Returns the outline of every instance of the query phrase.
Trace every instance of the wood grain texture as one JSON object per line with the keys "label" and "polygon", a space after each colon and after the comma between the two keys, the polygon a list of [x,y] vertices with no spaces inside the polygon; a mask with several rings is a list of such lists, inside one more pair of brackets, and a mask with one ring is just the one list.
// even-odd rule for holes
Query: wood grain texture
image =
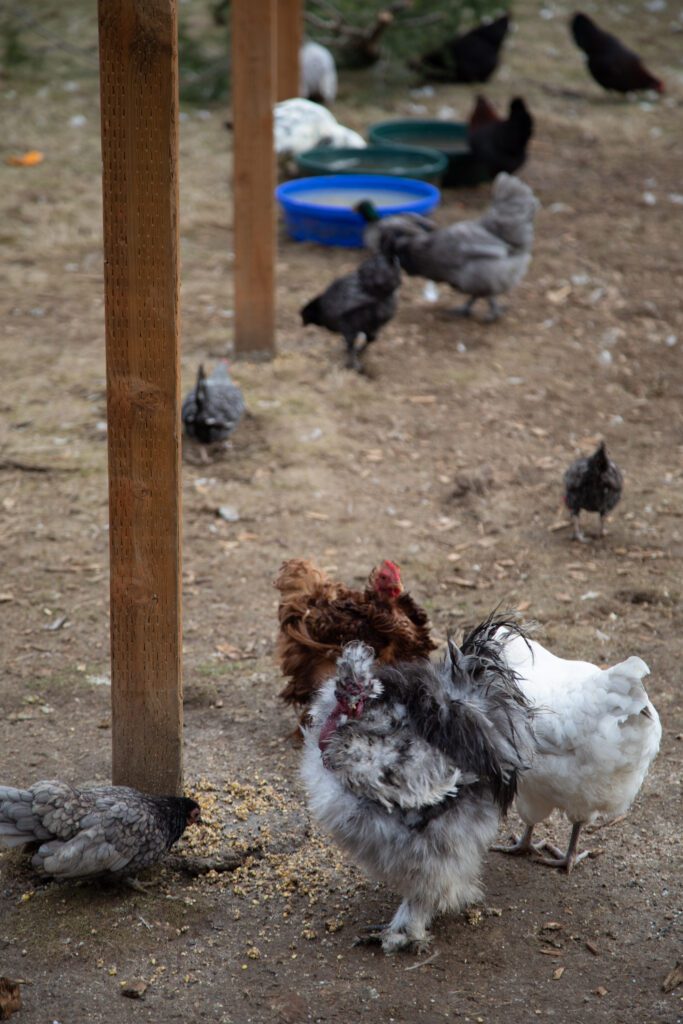
{"label": "wood grain texture", "polygon": [[276,86],[276,97],[278,101],[299,96],[299,51],[302,39],[302,0],[280,0],[277,4],[277,27]]}
{"label": "wood grain texture", "polygon": [[234,178],[233,183],[235,270],[235,353],[253,358],[270,358],[275,351],[275,276],[276,232],[274,191],[276,183],[272,108],[275,92],[275,42],[276,0],[233,0],[231,6],[232,28],[232,94],[234,137]]}
{"label": "wood grain texture", "polygon": [[110,531],[113,782],[160,794],[179,794],[182,789],[181,567],[178,250],[178,96],[176,0],[99,0],[100,68],[102,134]]}

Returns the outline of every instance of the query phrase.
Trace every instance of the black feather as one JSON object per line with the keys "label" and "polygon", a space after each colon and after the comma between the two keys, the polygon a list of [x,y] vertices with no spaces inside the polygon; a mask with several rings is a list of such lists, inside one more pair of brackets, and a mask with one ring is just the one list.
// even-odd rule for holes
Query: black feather
{"label": "black feather", "polygon": [[460,650],[449,641],[449,654],[440,665],[418,662],[390,667],[376,667],[375,673],[385,689],[380,700],[404,703],[416,731],[424,740],[441,750],[467,775],[475,775],[482,786],[486,786],[502,812],[507,811],[516,793],[518,773],[529,766],[532,737],[532,708],[518,687],[516,675],[506,664],[502,654],[504,641],[495,637],[498,630],[525,636],[523,629],[510,618],[498,617],[494,614],[466,634]]}

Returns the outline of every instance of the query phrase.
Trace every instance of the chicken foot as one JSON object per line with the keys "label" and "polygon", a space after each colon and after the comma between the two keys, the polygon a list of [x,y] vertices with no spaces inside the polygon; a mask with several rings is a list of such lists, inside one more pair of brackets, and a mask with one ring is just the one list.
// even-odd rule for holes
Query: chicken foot
{"label": "chicken foot", "polygon": [[579,513],[572,513],[571,518],[573,530],[573,539],[582,543],[589,543],[588,539],[581,529],[579,522]]}
{"label": "chicken foot", "polygon": [[[487,316],[483,318],[485,322],[491,323],[497,321],[502,315],[504,310],[493,295],[487,298],[489,306],[489,312]],[[456,307],[450,311],[453,315],[465,317],[471,316],[473,307],[479,296],[471,296],[462,306]]]}
{"label": "chicken foot", "polygon": [[531,842],[534,826],[527,826],[521,837],[513,836],[513,843],[508,846],[500,844],[493,845],[490,849],[495,852],[499,852],[515,856],[530,854],[539,852],[547,847],[547,840],[542,840],[536,843]]}
{"label": "chicken foot", "polygon": [[427,951],[432,937],[427,928],[432,916],[432,911],[418,902],[406,899],[402,902],[390,923],[382,926],[369,926],[366,934],[354,940],[354,945],[381,945],[384,952],[389,955],[399,951],[414,951],[421,954]]}
{"label": "chicken foot", "polygon": [[553,845],[546,843],[545,847],[552,856],[546,857],[535,857],[536,862],[546,866],[561,869],[569,874],[577,864],[590,855],[592,851],[586,850],[577,855],[577,850],[579,835],[583,826],[583,822],[573,823],[569,844],[565,853]]}

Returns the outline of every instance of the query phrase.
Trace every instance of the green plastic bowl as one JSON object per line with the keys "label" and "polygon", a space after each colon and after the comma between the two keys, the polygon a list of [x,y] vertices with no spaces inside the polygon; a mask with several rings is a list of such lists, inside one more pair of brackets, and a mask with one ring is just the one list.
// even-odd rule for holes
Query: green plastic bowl
{"label": "green plastic bowl", "polygon": [[434,120],[422,120],[413,119],[404,121],[387,121],[372,126],[368,134],[371,144],[382,146],[406,146],[427,147],[438,151],[447,158],[448,163],[441,183],[445,187],[472,186],[491,179],[490,173],[472,156],[469,145],[467,124],[463,123]]}
{"label": "green plastic bowl", "polygon": [[304,174],[378,174],[411,178],[439,185],[448,165],[448,157],[435,149],[412,146],[375,145],[362,149],[326,147],[315,148],[298,156],[297,165]]}

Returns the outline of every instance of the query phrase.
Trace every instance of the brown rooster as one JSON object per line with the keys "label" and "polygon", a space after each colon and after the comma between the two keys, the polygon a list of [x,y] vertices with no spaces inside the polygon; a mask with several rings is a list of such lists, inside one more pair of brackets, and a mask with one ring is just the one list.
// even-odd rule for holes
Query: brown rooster
{"label": "brown rooster", "polygon": [[324,680],[335,674],[337,660],[344,645],[352,640],[360,640],[372,647],[379,661],[386,664],[428,657],[436,645],[431,639],[428,615],[403,588],[399,567],[387,560],[373,570],[363,591],[351,589],[342,583],[331,579],[311,562],[303,559],[292,559],[284,562],[274,584],[281,594],[278,612],[280,629],[277,652],[283,675],[289,680],[280,695],[285,702],[307,708]]}

